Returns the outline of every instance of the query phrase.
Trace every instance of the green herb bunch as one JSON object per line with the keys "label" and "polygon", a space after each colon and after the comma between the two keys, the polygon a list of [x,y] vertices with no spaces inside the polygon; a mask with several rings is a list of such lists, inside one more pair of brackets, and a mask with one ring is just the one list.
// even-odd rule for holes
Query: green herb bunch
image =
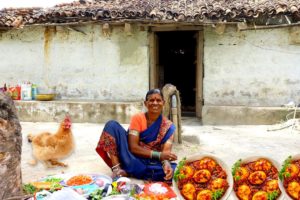
{"label": "green herb bunch", "polygon": [[101,200],[102,198],[102,194],[103,190],[102,189],[98,189],[96,190],[90,194],[89,199],[92,200]]}
{"label": "green herb bunch", "polygon": [[274,200],[278,197],[279,193],[279,192],[275,190],[276,191],[272,191],[272,192],[267,194],[268,196],[268,200]]}
{"label": "green herb bunch", "polygon": [[288,172],[286,172],[287,168],[288,168],[292,161],[292,156],[290,156],[286,159],[285,160],[279,173],[279,178],[282,182],[284,178],[290,177],[291,174]]}
{"label": "green herb bunch", "polygon": [[22,185],[23,189],[23,191],[27,194],[34,194],[37,190],[37,188],[31,184],[30,183],[28,184],[24,184]]}
{"label": "green herb bunch", "polygon": [[118,187],[118,183],[117,182],[113,182],[112,185],[112,193],[111,191],[110,195],[116,195],[120,194],[120,192],[117,187]]}
{"label": "green herb bunch", "polygon": [[185,157],[180,161],[178,162],[180,163],[178,163],[176,171],[174,173],[174,177],[173,177],[176,183],[179,179],[181,179],[185,177],[183,174],[180,174],[181,169],[182,169],[186,162],[186,157]]}
{"label": "green herb bunch", "polygon": [[232,167],[232,175],[235,181],[236,179],[236,181],[240,180],[240,176],[237,176],[236,173],[239,169],[241,165],[242,160],[240,159],[237,161],[236,161]]}
{"label": "green herb bunch", "polygon": [[53,177],[51,178],[47,178],[43,181],[45,182],[58,183],[62,181],[64,179],[60,178],[57,178]]}
{"label": "green herb bunch", "polygon": [[223,189],[219,189],[215,191],[212,193],[212,198],[213,200],[217,200],[222,197],[222,196],[224,192],[224,190]]}

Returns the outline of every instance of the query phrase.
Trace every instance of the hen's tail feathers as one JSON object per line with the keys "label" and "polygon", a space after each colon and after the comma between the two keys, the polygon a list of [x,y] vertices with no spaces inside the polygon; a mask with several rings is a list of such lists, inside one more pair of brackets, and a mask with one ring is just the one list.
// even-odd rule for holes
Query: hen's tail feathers
{"label": "hen's tail feathers", "polygon": [[33,138],[33,135],[32,134],[28,134],[27,137],[29,143],[31,143]]}

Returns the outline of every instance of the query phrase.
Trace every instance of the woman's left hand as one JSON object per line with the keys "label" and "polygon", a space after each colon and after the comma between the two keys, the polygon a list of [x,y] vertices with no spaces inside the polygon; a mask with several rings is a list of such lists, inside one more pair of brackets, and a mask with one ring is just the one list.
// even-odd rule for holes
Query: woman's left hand
{"label": "woman's left hand", "polygon": [[163,151],[162,153],[161,151],[160,160],[164,160],[173,161],[177,160],[177,155],[171,152],[167,151]]}
{"label": "woman's left hand", "polygon": [[170,180],[172,178],[173,174],[173,170],[170,164],[165,164],[163,167],[164,172],[166,176],[163,178],[166,180]]}

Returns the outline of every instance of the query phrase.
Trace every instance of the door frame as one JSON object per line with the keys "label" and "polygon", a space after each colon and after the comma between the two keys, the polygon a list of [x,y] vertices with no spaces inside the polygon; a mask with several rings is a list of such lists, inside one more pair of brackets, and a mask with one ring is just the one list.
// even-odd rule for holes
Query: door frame
{"label": "door frame", "polygon": [[158,61],[159,57],[158,46],[158,41],[157,32],[168,31],[193,31],[197,32],[196,37],[197,44],[196,45],[196,75],[195,73],[196,82],[195,107],[196,117],[202,118],[202,109],[204,101],[203,100],[203,65],[204,45],[204,41],[203,26],[166,26],[168,27],[161,26],[157,26],[149,28],[149,62],[150,67],[149,70],[149,84],[150,88],[157,88],[159,79],[159,70]]}

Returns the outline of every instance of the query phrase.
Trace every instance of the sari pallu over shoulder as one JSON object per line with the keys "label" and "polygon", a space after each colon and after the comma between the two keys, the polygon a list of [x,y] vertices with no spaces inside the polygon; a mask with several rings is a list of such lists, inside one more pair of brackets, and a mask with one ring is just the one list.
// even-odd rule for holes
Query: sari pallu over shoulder
{"label": "sari pallu over shoulder", "polygon": [[160,115],[158,119],[148,128],[144,131],[140,133],[140,145],[148,149],[160,151],[161,149],[161,145],[165,143],[173,134],[175,130],[175,127],[172,122],[165,117],[161,115]]}

